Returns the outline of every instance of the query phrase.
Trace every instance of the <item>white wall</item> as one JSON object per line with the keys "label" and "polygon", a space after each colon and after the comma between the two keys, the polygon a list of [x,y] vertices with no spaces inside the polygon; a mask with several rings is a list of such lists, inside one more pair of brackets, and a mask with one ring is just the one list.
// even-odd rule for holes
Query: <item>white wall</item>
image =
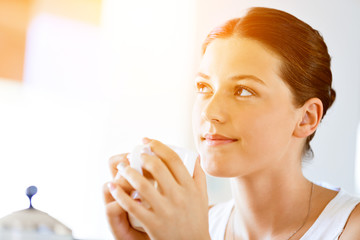
{"label": "white wall", "polygon": [[105,232],[101,193],[102,183],[107,172],[103,141],[105,125],[109,107],[105,103],[101,86],[98,63],[101,50],[100,28],[51,15],[42,14],[33,19],[28,30],[27,40],[24,83],[0,80],[0,147],[0,179],[1,197],[0,216],[28,207],[28,201],[25,195],[25,189],[30,185],[37,185],[38,193],[33,199],[34,207],[46,212],[68,225],[74,232],[74,236],[81,238],[101,237],[101,232]]}
{"label": "white wall", "polygon": [[356,154],[355,171],[355,178],[356,192],[359,193],[360,193],[360,124],[359,122],[357,132],[356,150]]}
{"label": "white wall", "polygon": [[[319,0],[315,1],[309,0],[300,1],[278,0],[269,1],[261,0],[225,0],[221,1],[211,0],[199,0],[197,10],[198,27],[196,44],[199,49],[208,32],[214,27],[229,19],[243,15],[246,9],[253,6],[271,7],[286,11],[306,22],[321,32],[328,46],[332,61],[333,83],[338,96],[335,103],[325,117],[312,142],[315,157],[311,162],[304,165],[305,176],[315,181],[322,181],[345,188],[349,192],[355,193],[354,171],[356,146],[356,133],[357,125],[360,121],[360,20],[360,2],[355,0],[338,1],[334,0]],[[231,196],[224,191],[214,195],[215,201],[226,199]],[[216,180],[212,180],[218,189],[222,189]],[[226,180],[223,186],[228,189]],[[199,59],[199,55],[195,56]]]}
{"label": "white wall", "polygon": [[81,239],[110,239],[111,235],[106,221],[102,193],[102,184],[112,179],[108,168],[108,158],[114,154],[128,152],[146,136],[174,145],[192,148],[191,120],[189,107],[191,99],[192,73],[193,63],[192,59],[194,36],[195,6],[192,1],[162,0],[149,1],[145,0],[124,1],[112,0],[104,0],[102,25],[98,27],[57,16],[48,14],[40,14],[31,22],[28,32],[24,83],[19,83],[0,79],[0,182],[1,196],[0,217],[29,206],[24,191],[30,185],[37,185],[38,193],[33,199],[34,207],[46,212],[63,222],[71,228],[75,237]]}

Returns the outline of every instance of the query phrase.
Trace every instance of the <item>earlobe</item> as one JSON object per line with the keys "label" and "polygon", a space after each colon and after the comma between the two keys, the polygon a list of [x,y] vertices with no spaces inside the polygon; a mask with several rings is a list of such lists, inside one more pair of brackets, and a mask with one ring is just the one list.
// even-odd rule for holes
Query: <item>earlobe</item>
{"label": "earlobe", "polygon": [[307,100],[303,106],[298,110],[302,111],[297,124],[294,131],[294,136],[300,138],[305,138],[309,136],[316,131],[317,128],[322,118],[323,112],[323,106],[321,100],[317,98],[312,98],[308,100]]}

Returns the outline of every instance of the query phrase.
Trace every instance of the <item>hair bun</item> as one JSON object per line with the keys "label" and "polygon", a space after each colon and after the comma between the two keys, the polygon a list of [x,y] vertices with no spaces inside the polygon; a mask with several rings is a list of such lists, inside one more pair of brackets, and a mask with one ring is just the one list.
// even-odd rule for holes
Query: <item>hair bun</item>
{"label": "hair bun", "polygon": [[330,96],[329,107],[331,107],[334,102],[336,98],[336,93],[334,89],[332,88],[330,88]]}

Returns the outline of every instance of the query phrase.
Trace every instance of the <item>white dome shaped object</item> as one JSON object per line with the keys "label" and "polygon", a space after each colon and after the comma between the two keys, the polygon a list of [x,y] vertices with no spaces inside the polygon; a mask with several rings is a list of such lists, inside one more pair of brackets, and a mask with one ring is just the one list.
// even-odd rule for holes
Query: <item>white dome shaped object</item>
{"label": "white dome shaped object", "polygon": [[38,240],[42,239],[51,240],[73,240],[72,236],[72,232],[70,228],[69,228],[53,217],[44,212],[41,211],[34,208],[31,203],[31,199],[36,193],[38,189],[34,186],[30,186],[26,192],[28,197],[30,201],[30,205],[28,209],[17,211],[4,217],[0,219],[0,239],[17,240]]}

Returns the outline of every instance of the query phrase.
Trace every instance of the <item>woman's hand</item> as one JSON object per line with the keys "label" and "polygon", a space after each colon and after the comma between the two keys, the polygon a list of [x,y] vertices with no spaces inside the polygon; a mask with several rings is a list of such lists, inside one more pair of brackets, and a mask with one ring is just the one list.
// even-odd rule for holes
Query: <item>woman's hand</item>
{"label": "woman's hand", "polygon": [[[130,183],[131,187],[117,183],[110,186],[112,196],[121,207],[121,210],[130,213],[141,222],[147,234],[153,239],[184,239],[188,240],[193,239],[210,239],[208,225],[208,202],[206,188],[206,178],[204,173],[201,168],[200,163],[198,158],[195,166],[193,179],[180,158],[172,149],[158,141],[146,139],[143,141],[148,144],[155,156],[151,156],[147,154],[142,154],[143,165],[142,168],[151,174],[158,184],[158,190],[144,177],[138,172],[127,164],[119,164],[123,167],[119,169],[122,176]],[[132,188],[137,190],[145,202],[151,207],[147,208],[132,199],[129,194]]]}
{"label": "woman's hand", "polygon": [[[129,223],[128,216],[127,212],[116,202],[109,191],[108,183],[104,185],[104,199],[106,206],[106,213],[108,220],[110,226],[113,234],[116,240],[131,240],[150,239],[146,233],[140,232],[132,228]],[[121,163],[128,165],[127,154],[122,154],[120,155],[116,155],[110,158],[110,163],[109,161],[110,168],[113,178],[115,178],[117,174],[117,165]],[[126,180],[122,177],[113,181],[120,186],[119,187],[123,189],[123,191],[128,193],[132,191],[133,189]]]}

